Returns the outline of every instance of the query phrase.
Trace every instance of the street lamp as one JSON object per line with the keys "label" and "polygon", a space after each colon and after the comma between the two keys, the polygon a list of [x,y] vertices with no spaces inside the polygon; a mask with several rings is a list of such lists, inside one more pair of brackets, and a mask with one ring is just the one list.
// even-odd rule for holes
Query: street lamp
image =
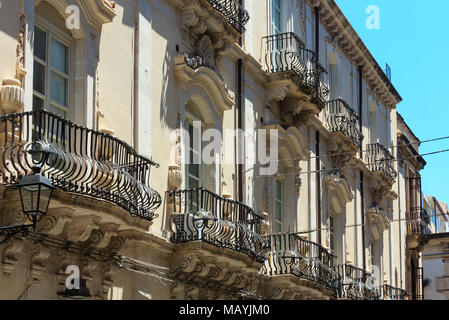
{"label": "street lamp", "polygon": [[24,177],[17,186],[19,188],[21,201],[23,210],[24,213],[33,224],[34,229],[36,225],[36,222],[40,221],[47,212],[52,192],[54,188],[51,182],[46,178],[40,174],[40,166],[35,166],[33,169],[33,174]]}
{"label": "street lamp", "polygon": [[15,186],[19,188],[23,212],[31,223],[17,226],[0,226],[0,245],[4,243],[13,236],[20,233],[24,236],[27,236],[30,228],[36,229],[36,223],[40,221],[47,212],[52,192],[54,188],[51,182],[40,173],[41,167],[36,165],[33,169],[33,174],[26,176]]}

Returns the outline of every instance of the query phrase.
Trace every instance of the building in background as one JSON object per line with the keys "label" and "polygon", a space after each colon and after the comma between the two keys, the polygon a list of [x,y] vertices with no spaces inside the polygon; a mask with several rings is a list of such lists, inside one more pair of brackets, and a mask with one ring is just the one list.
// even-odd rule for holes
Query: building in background
{"label": "building in background", "polygon": [[412,299],[417,300],[423,299],[422,270],[422,264],[420,252],[422,248],[420,244],[425,236],[431,233],[429,216],[424,208],[424,200],[422,192],[421,178],[420,171],[424,169],[426,162],[419,154],[420,140],[413,133],[401,115],[397,113],[398,125],[397,125],[399,169],[398,196],[400,212],[399,216],[401,227],[406,229],[405,239],[401,238],[401,243],[406,243],[407,250],[405,251],[406,267],[406,289],[410,294]]}
{"label": "building in background", "polygon": [[426,300],[449,300],[449,233],[445,232],[446,233],[437,233],[430,235],[427,239],[428,242],[424,245],[422,253],[423,274],[424,292],[424,296]]}
{"label": "building in background", "polygon": [[[0,267],[0,299],[58,299],[74,295],[65,288],[68,271],[78,267],[80,282],[95,299],[405,299],[414,282],[408,269],[413,258],[406,248],[408,239],[424,232],[415,225],[422,213],[419,172],[426,163],[417,156],[417,146],[410,148],[409,142],[419,142],[395,110],[402,98],[333,0],[255,1],[215,0],[114,0],[0,0],[1,57],[0,70],[0,137],[2,154],[0,167],[1,201],[0,226],[21,225],[26,220],[17,190],[12,188],[38,164],[55,187],[47,213],[27,237],[1,232]],[[275,171],[266,175],[266,162],[258,156],[275,152],[275,159],[267,164]],[[220,133],[221,139],[210,149],[211,132]],[[206,154],[212,155],[213,162],[192,161]],[[413,156],[408,161],[396,161],[402,153]],[[228,134],[243,129],[246,135]],[[261,134],[272,130],[278,134],[272,136]]]}

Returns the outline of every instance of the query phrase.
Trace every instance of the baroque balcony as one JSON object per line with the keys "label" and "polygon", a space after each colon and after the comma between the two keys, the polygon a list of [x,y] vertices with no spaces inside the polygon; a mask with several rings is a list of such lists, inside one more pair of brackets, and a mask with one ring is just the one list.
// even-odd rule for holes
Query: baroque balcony
{"label": "baroque balcony", "polygon": [[227,22],[236,29],[239,33],[243,33],[245,30],[244,26],[249,20],[249,15],[247,11],[235,0],[207,0],[208,3],[217,11],[222,15],[223,15]]}
{"label": "baroque balcony", "polygon": [[[64,192],[82,195],[110,202],[124,209],[132,215],[150,221],[158,216],[153,212],[161,205],[161,196],[150,187],[150,173],[151,167],[160,167],[157,163],[138,154],[134,149],[124,142],[108,134],[97,131],[78,125],[55,114],[42,110],[10,114],[0,116],[0,139],[2,154],[0,165],[0,185],[7,186],[14,186],[24,176],[30,174],[34,165],[42,165],[41,173],[49,179],[56,188]],[[44,158],[43,153],[49,154]]]}
{"label": "baroque balcony", "polygon": [[202,241],[210,244],[216,247],[228,249],[244,254],[253,260],[262,263],[265,259],[265,254],[268,249],[267,242],[260,234],[263,217],[255,212],[253,209],[239,202],[223,198],[203,188],[172,191],[167,191],[168,199],[172,206],[172,213],[170,217],[170,224],[172,233],[171,242],[178,243],[197,241]]}
{"label": "baroque balcony", "polygon": [[361,147],[363,139],[363,134],[360,132],[359,127],[360,122],[359,117],[350,107],[344,100],[340,99],[336,99],[328,102],[326,110],[327,118],[327,122],[330,132],[335,133],[340,133],[350,141],[357,149]]}
{"label": "baroque balcony", "polygon": [[363,269],[347,264],[339,265],[333,267],[336,272],[340,275],[341,279],[341,290],[340,295],[343,299],[360,300],[375,300],[380,298],[380,292],[378,292],[377,288],[370,288],[369,281],[372,276],[371,273]]}
{"label": "baroque balcony", "polygon": [[368,165],[371,171],[375,172],[379,172],[383,174],[386,179],[391,183],[393,183],[397,176],[397,172],[395,170],[393,166],[394,157],[389,150],[379,143],[374,143],[372,144],[368,144],[367,149],[367,159]]}
{"label": "baroque balcony", "polygon": [[408,296],[409,296],[406,290],[394,287],[390,285],[385,284],[383,287],[383,296],[384,300],[407,300]]}
{"label": "baroque balcony", "polygon": [[[340,283],[340,279],[339,274],[330,267],[333,256],[329,253],[327,249],[316,243],[306,240],[295,234],[286,233],[267,235],[271,248],[264,265],[262,269],[264,274],[271,282],[272,291],[278,293],[283,290],[289,292],[289,296],[293,295],[297,295],[301,298],[308,296],[319,298],[325,297],[330,298],[336,296]],[[295,293],[295,288],[301,290]]]}
{"label": "baroque balcony", "polygon": [[430,230],[428,225],[430,222],[430,218],[427,213],[423,208],[419,207],[411,208],[411,212],[407,214],[408,219],[407,224],[407,232],[409,236],[416,236],[427,235],[431,234],[431,230]]}
{"label": "baroque balcony", "polygon": [[[315,52],[307,49],[301,39],[295,33],[289,32],[264,37],[265,47],[265,56],[266,72],[269,78],[269,85],[268,100],[272,100],[283,101],[286,97],[298,101],[304,101],[300,104],[295,104],[294,114],[298,115],[302,111],[310,110],[313,113],[319,113],[325,106],[328,96],[329,90],[324,80],[324,76],[326,72],[325,68],[319,63]],[[271,98],[272,92],[276,95]]]}

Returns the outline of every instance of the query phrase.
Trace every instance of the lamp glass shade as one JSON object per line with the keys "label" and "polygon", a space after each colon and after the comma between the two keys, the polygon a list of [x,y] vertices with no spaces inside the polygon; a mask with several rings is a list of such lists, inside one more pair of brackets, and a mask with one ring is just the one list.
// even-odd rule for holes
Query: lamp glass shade
{"label": "lamp glass shade", "polygon": [[23,210],[26,215],[33,218],[35,220],[39,220],[41,216],[45,215],[47,212],[53,188],[53,187],[49,180],[39,174],[24,177],[18,185],[20,192]]}

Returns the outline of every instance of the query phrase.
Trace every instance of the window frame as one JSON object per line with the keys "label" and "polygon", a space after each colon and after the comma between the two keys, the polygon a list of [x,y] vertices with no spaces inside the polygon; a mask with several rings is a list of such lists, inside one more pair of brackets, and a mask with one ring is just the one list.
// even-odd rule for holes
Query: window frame
{"label": "window frame", "polygon": [[[274,213],[273,220],[274,232],[277,233],[283,232],[284,228],[285,219],[284,210],[284,202],[285,198],[284,191],[284,181],[280,179],[276,178],[274,182]],[[281,206],[280,207],[281,220],[277,220],[277,205]],[[281,194],[280,200],[277,196],[278,186],[279,183],[280,187],[280,196]],[[278,225],[280,230],[275,230]]]}
{"label": "window frame", "polygon": [[[193,164],[193,159],[189,159],[189,163],[185,163],[186,179],[185,183],[186,185],[186,189],[192,188],[190,184],[190,180],[193,179],[198,182],[198,188],[204,187],[204,173],[205,167],[202,161],[202,154],[203,150],[202,135],[205,125],[203,121],[189,112],[185,112],[184,124],[186,128],[186,132],[189,136],[188,142],[186,138],[186,156],[191,154],[191,152],[198,153],[198,151],[193,150],[194,148],[190,145],[192,141],[193,137],[190,137],[188,126],[190,125],[194,128],[199,129],[199,144],[200,152],[199,150],[200,162],[198,172],[198,178],[190,174],[189,166]],[[201,125],[200,129],[196,124],[200,121]]]}
{"label": "window frame", "polygon": [[[44,66],[45,70],[45,77],[44,81],[45,89],[45,95],[35,90],[33,82],[33,100],[35,96],[43,101],[43,108],[49,111],[49,106],[53,105],[66,114],[66,118],[73,119],[74,113],[74,96],[75,92],[74,88],[75,66],[75,40],[71,34],[57,26],[46,18],[37,14],[35,18],[34,31],[36,28],[45,32],[45,38],[46,44],[45,48],[46,52],[46,61],[44,61],[35,55],[33,46],[33,76],[34,74],[34,63],[36,62]],[[67,74],[63,73],[51,66],[51,46],[53,38],[67,48]],[[67,87],[66,91],[67,99],[67,106],[65,106],[56,101],[51,98],[51,73],[53,72],[67,80]]]}

